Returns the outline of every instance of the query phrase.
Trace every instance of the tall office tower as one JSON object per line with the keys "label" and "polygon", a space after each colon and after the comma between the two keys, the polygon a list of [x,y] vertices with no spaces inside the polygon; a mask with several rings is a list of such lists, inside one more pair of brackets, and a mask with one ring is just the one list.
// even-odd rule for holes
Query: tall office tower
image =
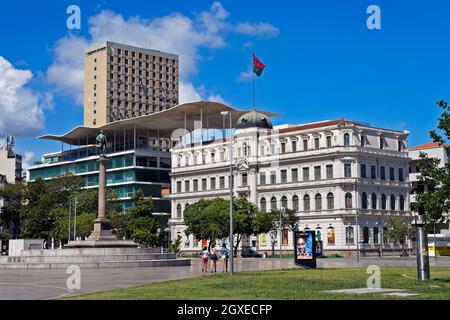
{"label": "tall office tower", "polygon": [[164,110],[178,104],[179,80],[179,64],[177,55],[110,42],[105,42],[89,48],[85,51],[85,81],[84,126],[98,126],[111,122],[145,115]]}

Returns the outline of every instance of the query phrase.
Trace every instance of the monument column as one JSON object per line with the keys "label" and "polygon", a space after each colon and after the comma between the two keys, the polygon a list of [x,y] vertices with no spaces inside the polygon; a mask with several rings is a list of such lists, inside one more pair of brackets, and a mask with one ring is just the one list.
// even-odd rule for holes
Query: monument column
{"label": "monument column", "polygon": [[102,129],[101,132],[97,138],[98,146],[100,148],[101,154],[98,160],[99,166],[99,175],[98,198],[98,213],[97,217],[94,221],[94,229],[86,241],[81,241],[69,243],[66,247],[78,248],[89,247],[137,247],[137,244],[130,240],[120,240],[112,233],[110,220],[106,217],[106,165],[108,161],[106,156],[107,152],[107,145],[106,136]]}
{"label": "monument column", "polygon": [[107,160],[106,156],[102,155],[98,159],[99,167],[99,178],[98,201],[98,214],[97,218],[94,222],[94,229],[89,238],[89,240],[117,240],[117,238],[112,234],[110,220],[106,216],[106,166]]}

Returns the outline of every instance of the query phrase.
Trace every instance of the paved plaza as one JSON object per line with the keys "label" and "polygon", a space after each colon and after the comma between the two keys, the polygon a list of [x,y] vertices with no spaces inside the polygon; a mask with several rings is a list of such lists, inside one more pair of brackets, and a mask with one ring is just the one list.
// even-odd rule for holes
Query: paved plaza
{"label": "paved plaza", "polygon": [[[35,269],[27,270],[0,270],[0,299],[50,299],[75,294],[103,291],[169,280],[188,278],[201,275],[201,259],[192,259],[192,266],[176,267],[159,267],[124,269],[81,269],[81,291],[69,292],[66,286],[66,281],[69,275],[64,269],[44,270]],[[377,258],[361,258],[359,265],[355,259],[342,258],[328,259],[318,259],[318,268],[340,268],[375,265],[384,266],[416,266],[416,261],[414,257],[402,258],[390,258],[381,259]],[[235,271],[269,270],[274,269],[296,268],[291,259],[245,259],[239,258],[235,260]],[[435,262],[434,258],[430,258],[431,266],[450,266],[450,258],[441,257]],[[220,263],[218,263],[218,272],[222,271]]]}

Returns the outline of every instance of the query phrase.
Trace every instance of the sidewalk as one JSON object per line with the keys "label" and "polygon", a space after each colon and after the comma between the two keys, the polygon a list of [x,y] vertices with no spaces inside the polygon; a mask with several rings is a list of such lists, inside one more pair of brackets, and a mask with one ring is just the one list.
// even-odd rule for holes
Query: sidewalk
{"label": "sidewalk", "polygon": [[[103,291],[170,280],[188,278],[202,275],[200,258],[193,258],[191,266],[177,267],[126,269],[81,269],[81,290],[71,293],[66,288],[66,280],[69,275],[63,270],[59,269],[49,270],[0,270],[0,299],[49,299],[74,294]],[[355,259],[345,258],[327,258],[318,260],[318,268],[342,268],[373,265],[384,266],[416,266],[415,257],[396,258],[392,257],[381,258],[361,258],[359,265]],[[235,258],[235,271],[269,270],[273,269],[296,268],[292,259],[285,258],[281,259],[275,258],[265,259]],[[450,257],[439,257],[436,265],[443,266],[450,266]],[[218,272],[222,272],[220,261],[217,266]],[[434,258],[430,258],[431,266],[435,265]]]}

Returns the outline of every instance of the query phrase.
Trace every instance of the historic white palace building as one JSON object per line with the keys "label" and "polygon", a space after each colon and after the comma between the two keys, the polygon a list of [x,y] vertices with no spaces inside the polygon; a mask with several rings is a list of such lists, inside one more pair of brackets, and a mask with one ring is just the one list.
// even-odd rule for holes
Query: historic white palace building
{"label": "historic white palace building", "polygon": [[[295,210],[300,218],[299,229],[319,230],[325,253],[337,252],[348,254],[355,251],[358,234],[361,248],[376,250],[382,245],[384,249],[393,248],[388,239],[383,239],[384,218],[389,215],[400,216],[410,219],[409,200],[410,185],[408,179],[409,162],[407,144],[408,132],[378,128],[344,119],[318,122],[294,126],[284,125],[273,127],[270,118],[264,114],[253,111],[241,116],[235,124],[233,135],[234,194],[246,196],[262,210],[274,210],[283,207]],[[184,234],[183,213],[186,207],[202,198],[229,197],[229,137],[205,142],[185,144],[180,143],[171,150],[172,162],[171,176],[172,192],[171,232],[173,240],[180,234],[183,238],[182,251],[199,251],[201,244],[200,240]],[[249,238],[247,244],[261,251],[270,251],[272,247],[271,235],[263,234]],[[283,230],[283,249],[292,250],[292,230]]]}

